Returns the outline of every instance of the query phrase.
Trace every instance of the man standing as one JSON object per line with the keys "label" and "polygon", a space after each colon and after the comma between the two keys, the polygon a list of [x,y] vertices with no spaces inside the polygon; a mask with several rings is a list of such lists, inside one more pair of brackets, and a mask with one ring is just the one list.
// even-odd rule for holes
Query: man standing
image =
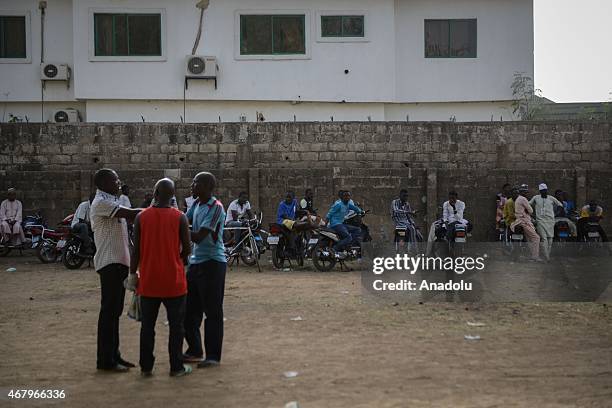
{"label": "man standing", "polygon": [[515,214],[515,221],[509,226],[514,233],[516,227],[518,226],[522,227],[524,233],[528,241],[531,254],[533,261],[542,261],[539,257],[539,244],[540,238],[536,232],[532,222],[531,217],[533,210],[525,196],[528,194],[528,187],[526,184],[522,184],[519,189],[519,196],[514,200]]}
{"label": "man standing", "polygon": [[399,194],[399,198],[392,201],[391,210],[391,216],[396,229],[404,229],[406,233],[407,242],[414,246],[416,242],[422,241],[422,237],[416,228],[413,217],[415,213],[408,202],[408,192],[406,189],[402,189]]}
{"label": "man standing", "polygon": [[83,244],[80,249],[80,253],[87,254],[91,247],[90,226],[90,207],[95,197],[95,193],[92,193],[88,200],[81,202],[75,211],[71,225],[72,232],[74,232],[81,240]]}
{"label": "man standing", "polygon": [[364,214],[364,211],[352,203],[350,190],[342,190],[342,198],[333,204],[327,214],[326,218],[329,222],[329,227],[335,231],[339,236],[340,240],[333,247],[337,259],[341,260],[346,258],[347,256],[345,248],[352,243],[358,246],[361,233],[361,229],[355,226],[344,224],[344,220],[349,211],[352,210],[360,214]]}
{"label": "man standing", "polygon": [[25,240],[25,235],[21,224],[22,220],[22,203],[16,199],[16,190],[13,188],[9,188],[7,198],[0,205],[0,231],[2,234],[6,244],[19,245]]}
{"label": "man standing", "polygon": [[243,191],[239,193],[239,197],[230,203],[228,207],[228,214],[225,226],[233,229],[234,235],[234,246],[240,242],[242,232],[240,229],[244,223],[240,220],[245,216],[249,219],[253,218],[251,211],[251,207],[247,193]]}
{"label": "man standing", "polygon": [[119,319],[123,311],[125,291],[123,282],[127,276],[130,263],[129,243],[126,219],[133,220],[140,210],[127,208],[120,205],[118,197],[120,189],[120,181],[116,171],[106,168],[96,171],[94,178],[94,183],[98,189],[90,209],[90,216],[94,239],[97,251],[94,257],[94,266],[100,278],[101,290],[101,305],[98,323],[97,369],[115,372],[126,372],[133,364],[122,359],[119,350]]}
{"label": "man standing", "polygon": [[170,375],[178,377],[188,374],[192,371],[190,366],[183,365],[182,356],[182,349],[184,334],[184,322],[187,285],[183,263],[189,255],[191,249],[188,220],[184,214],[170,205],[175,189],[173,180],[166,178],[158,181],[155,187],[155,205],[146,209],[136,216],[134,227],[134,253],[131,261],[130,276],[133,280],[140,265],[136,290],[141,302],[140,363],[142,376],[147,377],[152,375],[154,363],[155,326],[160,306],[163,302],[166,309],[169,325],[169,337],[168,348],[170,359]]}
{"label": "man standing", "polygon": [[550,255],[552,247],[554,236],[555,215],[554,208],[556,206],[564,206],[561,202],[554,197],[547,194],[547,186],[544,182],[539,185],[540,195],[533,196],[529,202],[535,212],[536,226],[536,230],[540,238],[543,253],[546,260],[550,260]]}
{"label": "man standing", "polygon": [[[192,192],[198,198],[187,214],[187,218],[192,222],[191,240],[194,244],[194,249],[189,261],[190,265],[187,275],[188,291],[185,320],[185,338],[188,348],[183,357],[184,362],[198,362],[198,368],[218,366],[221,360],[223,335],[223,304],[226,268],[225,250],[222,237],[226,215],[222,203],[212,195],[216,186],[216,178],[211,173],[201,172],[195,176],[192,185]],[[200,331],[200,326],[205,313],[204,338],[205,360]]]}

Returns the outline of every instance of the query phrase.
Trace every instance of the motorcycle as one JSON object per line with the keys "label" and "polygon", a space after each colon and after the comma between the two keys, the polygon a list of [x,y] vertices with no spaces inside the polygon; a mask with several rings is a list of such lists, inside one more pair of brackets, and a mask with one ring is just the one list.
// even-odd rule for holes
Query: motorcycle
{"label": "motorcycle", "polygon": [[0,257],[6,256],[11,250],[16,249],[20,251],[20,253],[25,249],[31,248],[35,249],[38,247],[43,229],[48,225],[40,213],[36,213],[35,215],[26,216],[22,223],[22,228],[25,236],[25,240],[19,244],[16,245],[9,241],[5,241],[3,234],[0,234]]}
{"label": "motorcycle", "polygon": [[517,260],[526,245],[526,239],[524,234],[523,227],[519,225],[515,227],[514,231],[511,231],[509,227],[507,230],[507,238],[508,250],[507,252],[513,260]]}
{"label": "motorcycle", "polygon": [[[253,266],[257,264],[259,270],[261,271],[259,264],[259,260],[261,256],[268,248],[264,237],[268,237],[268,232],[261,228],[261,223],[263,216],[261,212],[258,217],[243,222],[243,226],[239,227],[228,227],[224,229],[224,244],[226,244],[226,256],[230,264],[240,259],[246,266]],[[242,236],[238,243],[231,242],[233,239],[233,231],[238,230],[242,230]]]}
{"label": "motorcycle", "polygon": [[[340,237],[333,229],[326,227],[319,227],[315,230],[318,235],[317,241],[312,250],[312,260],[316,269],[322,272],[327,272],[334,268],[338,262],[344,270],[345,262],[356,260],[361,258],[362,250],[361,245],[351,245],[347,250],[347,257],[343,259],[337,259],[333,246],[340,241]],[[365,211],[364,215],[355,215],[349,219],[355,219],[350,225],[360,226],[363,234],[364,232],[368,235],[362,235],[364,243],[372,240],[367,225],[364,224],[362,220],[369,211]],[[345,222],[348,216],[345,218]],[[357,223],[360,225],[355,225]]]}
{"label": "motorcycle", "polygon": [[416,247],[416,243],[424,241],[422,234],[419,227],[415,223],[412,217],[416,215],[417,211],[408,214],[412,216],[408,218],[409,222],[414,229],[415,230],[416,242],[411,242],[410,238],[407,234],[407,228],[401,228],[395,227],[394,235],[394,239],[395,249],[398,253],[402,247],[406,249],[412,248]]}
{"label": "motorcycle", "polygon": [[454,228],[453,234],[449,238],[448,230],[451,226],[442,220],[438,220],[436,228],[436,239],[438,256],[444,256],[440,252],[442,246],[446,246],[447,255],[454,258],[463,256],[465,253],[465,248],[467,244],[468,232],[466,225],[458,222],[453,224]]}
{"label": "motorcycle", "polygon": [[79,236],[71,232],[63,249],[62,257],[62,261],[65,267],[69,269],[79,269],[83,264],[86,259],[90,265],[96,251],[95,244],[92,238],[90,252],[86,253],[81,253],[81,247],[83,242]]}
{"label": "motorcycle", "polygon": [[571,236],[569,224],[565,221],[557,221],[554,226],[554,239],[553,237],[554,242],[564,243],[569,241]]}
{"label": "motorcycle", "polygon": [[43,228],[41,235],[41,242],[36,251],[36,254],[39,260],[43,263],[55,263],[59,257],[60,259],[71,230],[71,224],[74,214],[71,214],[59,223],[57,230]]}

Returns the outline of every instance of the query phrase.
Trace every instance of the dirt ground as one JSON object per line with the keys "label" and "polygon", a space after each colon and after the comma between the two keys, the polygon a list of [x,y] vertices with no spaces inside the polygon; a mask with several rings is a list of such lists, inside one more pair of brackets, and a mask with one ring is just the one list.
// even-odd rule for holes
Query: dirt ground
{"label": "dirt ground", "polygon": [[[273,271],[268,265],[261,274],[252,269],[234,268],[228,272],[225,307],[226,325],[223,362],[220,368],[195,370],[191,377],[169,378],[166,345],[168,331],[162,311],[157,328],[155,377],[142,380],[137,368],[126,374],[105,374],[95,371],[96,333],[100,284],[92,267],[71,271],[60,265],[41,265],[36,258],[12,254],[0,260],[0,391],[0,406],[67,406],[71,407],[128,406],[283,407],[290,401],[297,401],[302,408],[315,407],[599,407],[612,406],[612,307],[593,303],[492,304],[396,303],[363,293],[359,272],[318,273],[309,268],[288,272]],[[138,359],[139,324],[123,316],[121,330],[122,355],[135,363]],[[7,400],[7,392],[14,389],[65,389],[65,400]],[[482,336],[480,341],[465,341],[465,334]],[[284,378],[287,371],[299,372],[296,378]],[[484,327],[467,326],[467,322],[484,322]],[[5,271],[14,266],[17,272]]]}

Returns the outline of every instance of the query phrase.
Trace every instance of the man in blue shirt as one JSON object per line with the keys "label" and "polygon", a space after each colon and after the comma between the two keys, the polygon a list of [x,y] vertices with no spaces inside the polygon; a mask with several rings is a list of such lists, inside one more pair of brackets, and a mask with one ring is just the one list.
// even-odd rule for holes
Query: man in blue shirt
{"label": "man in blue shirt", "polygon": [[346,247],[352,243],[358,246],[361,233],[360,228],[350,225],[344,224],[344,220],[349,211],[352,210],[360,214],[364,213],[364,211],[355,205],[351,199],[351,193],[347,190],[343,190],[341,194],[341,199],[336,201],[331,207],[326,217],[329,222],[329,227],[333,229],[340,237],[340,241],[335,244],[333,248],[338,258],[343,260],[347,256],[344,250]]}
{"label": "man in blue shirt", "polygon": [[294,221],[296,212],[297,205],[297,201],[295,199],[295,195],[293,191],[287,191],[286,195],[284,200],[280,202],[277,212],[277,223],[287,226],[287,228],[291,229],[293,222],[288,223],[284,220]]}
{"label": "man in blue shirt", "polygon": [[[198,368],[219,366],[221,358],[223,335],[223,305],[226,265],[225,249],[222,238],[226,215],[222,203],[213,196],[213,192],[216,186],[216,178],[211,173],[201,172],[196,175],[191,186],[193,195],[197,199],[186,214],[192,224],[191,239],[194,244],[187,275],[188,292],[187,296],[185,322],[185,338],[188,348],[183,357],[185,362],[198,362]],[[204,327],[204,339],[205,359],[203,350],[200,328],[205,312],[206,316]]]}

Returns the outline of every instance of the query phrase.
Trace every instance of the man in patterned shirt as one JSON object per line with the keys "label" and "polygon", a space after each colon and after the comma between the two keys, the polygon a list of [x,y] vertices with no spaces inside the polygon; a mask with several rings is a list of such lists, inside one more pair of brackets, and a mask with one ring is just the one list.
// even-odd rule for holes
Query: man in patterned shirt
{"label": "man in patterned shirt", "polygon": [[120,190],[120,181],[116,172],[111,169],[100,169],[95,173],[94,182],[97,188],[97,192],[90,209],[90,219],[97,251],[94,257],[94,266],[100,278],[101,290],[101,305],[98,323],[97,356],[97,369],[114,372],[126,372],[133,364],[122,359],[119,350],[119,319],[123,311],[125,291],[123,282],[128,275],[130,262],[129,242],[126,219],[132,222],[141,209],[131,209],[121,206],[118,197]]}

